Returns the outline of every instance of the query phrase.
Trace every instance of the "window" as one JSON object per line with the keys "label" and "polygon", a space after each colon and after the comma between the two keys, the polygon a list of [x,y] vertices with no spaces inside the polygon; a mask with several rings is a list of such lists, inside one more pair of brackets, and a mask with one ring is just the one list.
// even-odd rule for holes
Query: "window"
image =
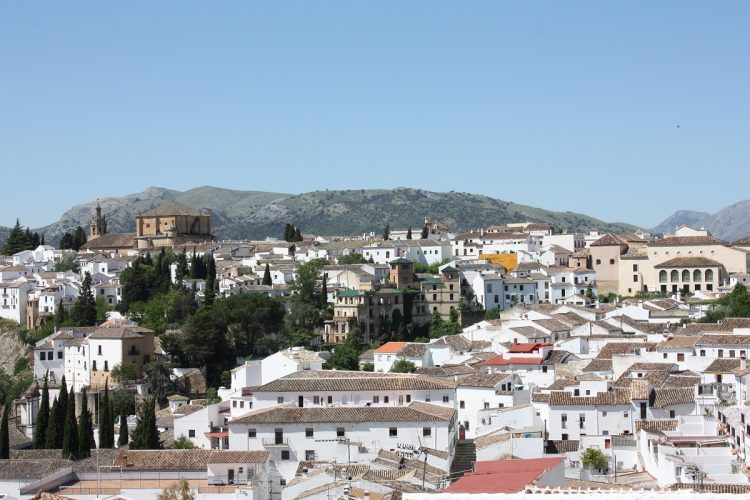
{"label": "window", "polygon": [[431,427],[423,427],[423,437],[430,437],[432,433],[432,431]]}
{"label": "window", "polygon": [[108,360],[105,360],[104,363],[104,371],[107,372],[109,371],[108,362]]}
{"label": "window", "polygon": [[279,482],[280,486],[286,486],[287,483],[286,480],[287,479],[281,478]]}
{"label": "window", "polygon": [[314,396],[313,399],[313,404],[317,405],[320,404],[320,396]]}
{"label": "window", "polygon": [[638,275],[633,275],[633,282],[638,282]]}
{"label": "window", "polygon": [[46,360],[46,353],[47,352],[43,351],[41,352],[40,353],[40,360],[42,361]]}
{"label": "window", "polygon": [[548,366],[547,365],[543,365],[542,367],[542,371],[543,373],[547,373],[548,369]]}
{"label": "window", "polygon": [[734,358],[735,356],[735,350],[729,350],[729,356],[730,358]]}
{"label": "window", "polygon": [[719,349],[718,352],[718,356],[719,358],[723,358],[723,349]]}
{"label": "window", "polygon": [[448,403],[449,401],[449,396],[445,395],[442,398],[443,403]]}
{"label": "window", "polygon": [[289,460],[290,458],[290,454],[289,450],[282,450],[281,453],[281,460]]}
{"label": "window", "polygon": [[675,410],[670,410],[669,414],[671,419],[675,418]]}
{"label": "window", "polygon": [[240,401],[240,408],[244,408],[244,401]]}
{"label": "window", "polygon": [[256,439],[256,429],[248,429],[248,438]]}
{"label": "window", "polygon": [[585,427],[585,415],[583,414],[579,414],[579,428],[582,429]]}
{"label": "window", "polygon": [[707,352],[703,349],[701,349],[699,354],[701,357],[705,357],[706,353]]}
{"label": "window", "polygon": [[387,395],[383,397],[383,402],[387,404],[388,402],[389,404],[389,395],[388,397]]}
{"label": "window", "polygon": [[596,259],[596,263],[597,265],[601,265],[601,259]]}
{"label": "window", "polygon": [[97,354],[100,355],[102,355],[102,347],[103,346],[99,345],[97,350]]}
{"label": "window", "polygon": [[380,399],[378,395],[374,395],[373,398],[373,402],[374,404],[378,404]]}
{"label": "window", "polygon": [[406,402],[409,403],[411,402],[411,395],[406,395]]}
{"label": "window", "polygon": [[345,429],[342,427],[337,427],[336,433],[337,437],[345,437]]}
{"label": "window", "polygon": [[638,270],[638,266],[637,264],[633,264],[632,269],[633,267],[633,272],[637,272]]}
{"label": "window", "polygon": [[195,431],[194,429],[190,429],[188,432],[188,437],[193,438],[195,437]]}
{"label": "window", "polygon": [[609,265],[614,265],[615,263],[615,259],[610,259],[609,263],[611,264]]}
{"label": "window", "polygon": [[315,451],[313,450],[305,450],[305,460],[310,461],[314,461],[315,459]]}
{"label": "window", "polygon": [[580,396],[580,390],[578,389],[574,389],[574,396]]}
{"label": "window", "polygon": [[459,405],[460,407],[460,409],[465,409],[465,401],[461,400]]}
{"label": "window", "polygon": [[484,408],[485,410],[489,409],[489,402],[484,402]]}
{"label": "window", "polygon": [[333,401],[331,400],[333,399],[331,395],[327,396],[327,402],[328,404],[332,404]]}
{"label": "window", "polygon": [[62,359],[63,357],[63,353],[62,351],[58,351],[57,354],[57,359]]}
{"label": "window", "polygon": [[277,399],[277,403],[279,404],[283,404],[284,402],[284,398],[283,396],[279,396]]}
{"label": "window", "polygon": [[607,412],[605,411],[602,412],[602,417],[606,417],[607,416]]}
{"label": "window", "polygon": [[561,428],[566,429],[567,427],[567,414],[562,414],[561,417]]}
{"label": "window", "polygon": [[389,429],[389,437],[396,437],[398,436],[398,432],[396,427],[392,427],[390,428]]}
{"label": "window", "polygon": [[[232,407],[235,408],[237,408],[237,402],[235,399],[232,403]],[[95,361],[94,362],[95,364]]]}
{"label": "window", "polygon": [[312,428],[306,428],[305,431],[305,437],[308,438],[313,438],[314,436],[314,429]]}
{"label": "window", "polygon": [[92,363],[92,371],[97,371],[97,369],[96,360],[93,360]]}

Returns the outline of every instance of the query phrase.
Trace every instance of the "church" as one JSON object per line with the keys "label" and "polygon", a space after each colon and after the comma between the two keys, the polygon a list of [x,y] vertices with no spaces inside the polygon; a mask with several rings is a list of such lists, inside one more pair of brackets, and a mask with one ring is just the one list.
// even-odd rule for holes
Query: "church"
{"label": "church", "polygon": [[155,249],[159,250],[163,247],[172,248],[179,246],[210,242],[214,240],[212,233],[211,216],[207,210],[197,210],[175,201],[169,201],[144,213],[138,212],[135,219],[136,233],[108,233],[106,217],[102,213],[101,205],[97,202],[95,214],[89,225],[88,241],[80,249],[86,251],[109,251],[126,253],[129,249],[144,250]]}

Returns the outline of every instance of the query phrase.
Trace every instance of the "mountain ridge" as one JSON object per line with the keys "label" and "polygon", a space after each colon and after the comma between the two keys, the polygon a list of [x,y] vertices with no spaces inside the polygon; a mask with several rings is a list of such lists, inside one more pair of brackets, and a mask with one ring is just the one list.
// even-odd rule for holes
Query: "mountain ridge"
{"label": "mountain ridge", "polygon": [[390,189],[324,190],[296,194],[256,191],[246,191],[208,186],[201,186],[184,191],[152,186],[139,193],[96,199],[75,205],[63,213],[56,222],[33,230],[45,235],[46,242],[55,243],[64,233],[81,225],[86,231],[98,201],[107,220],[109,233],[133,232],[136,212],[143,212],[170,200],[175,200],[190,207],[211,210],[215,236],[220,239],[262,239],[269,236],[280,237],[286,223],[296,224],[304,232],[327,235],[358,235],[371,232],[380,233],[387,222],[391,228],[412,226],[415,231],[420,231],[425,217],[447,223],[452,232],[464,231],[492,224],[502,224],[510,222],[549,222],[561,229],[572,231],[633,231],[638,227],[624,223],[608,223],[587,215],[567,211],[559,212],[523,205],[486,196],[452,191],[443,193],[405,187]]}
{"label": "mountain ridge", "polygon": [[679,210],[650,230],[655,233],[666,233],[673,232],[679,225],[687,225],[693,227],[703,227],[711,232],[716,237],[731,242],[750,235],[750,200],[743,200],[727,206],[712,214],[688,210]]}

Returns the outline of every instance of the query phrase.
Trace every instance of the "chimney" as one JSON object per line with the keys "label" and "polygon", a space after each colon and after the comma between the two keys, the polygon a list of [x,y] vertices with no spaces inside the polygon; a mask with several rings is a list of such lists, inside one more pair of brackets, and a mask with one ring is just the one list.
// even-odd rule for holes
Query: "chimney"
{"label": "chimney", "polygon": [[516,344],[518,344],[518,339],[516,338],[513,339],[514,344],[518,345]]}

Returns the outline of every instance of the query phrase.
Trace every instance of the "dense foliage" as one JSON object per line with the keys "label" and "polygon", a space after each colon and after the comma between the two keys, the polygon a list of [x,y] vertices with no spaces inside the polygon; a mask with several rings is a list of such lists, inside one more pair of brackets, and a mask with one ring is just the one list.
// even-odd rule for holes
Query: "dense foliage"
{"label": "dense foliage", "polygon": [[708,312],[704,316],[701,321],[710,323],[718,321],[728,317],[750,317],[750,293],[746,287],[742,284],[737,284],[731,292],[717,299]]}
{"label": "dense foliage", "polygon": [[73,233],[67,232],[63,234],[60,241],[59,248],[62,249],[71,249],[77,251],[87,242],[86,234],[81,226],[78,226]]}
{"label": "dense foliage", "polygon": [[42,241],[41,241],[38,233],[32,233],[28,227],[24,230],[21,226],[19,220],[17,219],[15,226],[11,229],[2,246],[2,255],[11,255],[26,250],[32,250],[38,247]]}

